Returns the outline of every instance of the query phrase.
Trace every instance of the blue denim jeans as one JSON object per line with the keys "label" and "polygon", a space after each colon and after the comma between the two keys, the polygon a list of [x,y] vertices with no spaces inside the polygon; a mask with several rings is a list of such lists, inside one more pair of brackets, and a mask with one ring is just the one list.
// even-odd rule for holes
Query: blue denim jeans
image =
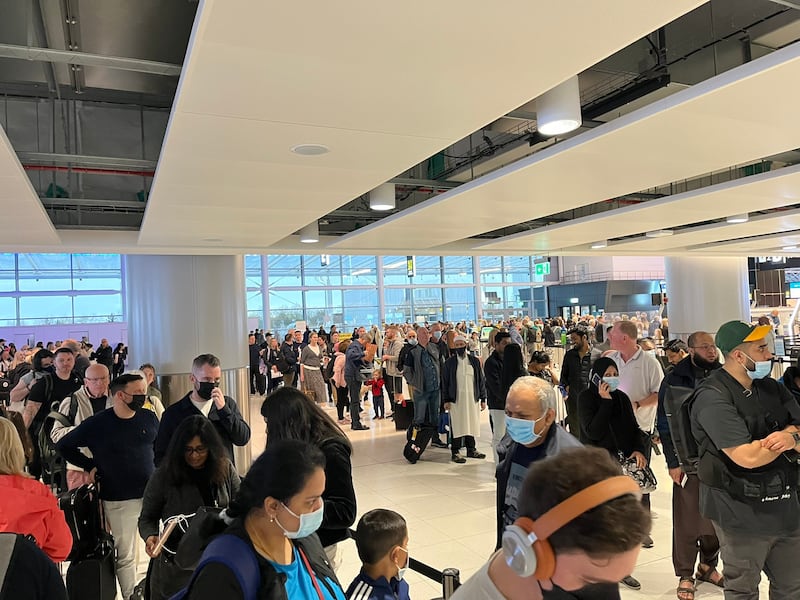
{"label": "blue denim jeans", "polygon": [[415,389],[413,394],[414,408],[414,415],[413,424],[417,425],[430,424],[437,426],[440,404],[440,390],[436,390],[421,392]]}

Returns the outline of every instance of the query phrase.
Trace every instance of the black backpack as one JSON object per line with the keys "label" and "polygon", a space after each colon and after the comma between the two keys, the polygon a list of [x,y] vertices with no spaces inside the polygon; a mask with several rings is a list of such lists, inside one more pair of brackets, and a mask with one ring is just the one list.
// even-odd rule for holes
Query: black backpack
{"label": "black backpack", "polygon": [[65,427],[73,427],[78,408],[78,402],[74,393],[70,398],[69,415],[64,415],[58,411],[60,401],[52,402],[51,410],[46,417],[39,432],[37,441],[42,465],[42,478],[60,493],[67,489],[66,476],[66,462],[57,449],[51,437],[51,432],[56,421]]}
{"label": "black backpack", "polygon": [[16,366],[13,370],[8,373],[8,379],[10,380],[12,388],[16,386],[22,377],[33,370],[32,364],[26,362],[22,362]]}
{"label": "black backpack", "polygon": [[335,357],[330,357],[328,363],[324,369],[323,374],[325,381],[329,381],[333,379],[334,371]]}
{"label": "black backpack", "polygon": [[537,342],[536,335],[532,327],[525,327],[525,343],[532,344]]}
{"label": "black backpack", "polygon": [[289,363],[285,357],[283,353],[282,347],[278,349],[275,360],[275,364],[277,368],[281,373],[285,373],[290,372],[293,368]]}
{"label": "black backpack", "polygon": [[404,343],[398,355],[397,366],[397,371],[402,371],[406,363],[406,360],[411,350],[412,346],[408,343]]}
{"label": "black backpack", "polygon": [[683,471],[688,474],[695,474],[697,470],[697,465],[699,458],[699,450],[691,429],[691,404],[694,399],[696,388],[692,388],[667,385],[664,398],[664,406],[674,447]]}

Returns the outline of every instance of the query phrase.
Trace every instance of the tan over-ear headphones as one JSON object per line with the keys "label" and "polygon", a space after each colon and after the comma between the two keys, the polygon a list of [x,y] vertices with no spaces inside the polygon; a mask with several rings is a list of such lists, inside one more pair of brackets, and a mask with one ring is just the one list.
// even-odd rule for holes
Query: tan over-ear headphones
{"label": "tan over-ear headphones", "polygon": [[522,577],[534,576],[538,580],[549,580],[555,572],[556,558],[548,539],[554,532],[584,513],[613,499],[630,494],[641,497],[641,492],[637,483],[628,476],[620,475],[593,484],[558,504],[536,520],[526,517],[520,517],[504,531],[502,538],[502,547],[506,563],[516,574]]}

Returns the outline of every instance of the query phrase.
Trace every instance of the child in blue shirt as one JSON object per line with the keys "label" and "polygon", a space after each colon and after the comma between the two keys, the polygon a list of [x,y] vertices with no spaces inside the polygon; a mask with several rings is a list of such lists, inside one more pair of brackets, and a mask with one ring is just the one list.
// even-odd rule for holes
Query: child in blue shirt
{"label": "child in blue shirt", "polygon": [[361,571],[347,589],[346,596],[348,600],[410,600],[408,583],[402,579],[409,565],[408,534],[406,522],[402,516],[393,511],[385,509],[376,509],[365,513],[358,522],[355,539],[359,556],[363,564]]}

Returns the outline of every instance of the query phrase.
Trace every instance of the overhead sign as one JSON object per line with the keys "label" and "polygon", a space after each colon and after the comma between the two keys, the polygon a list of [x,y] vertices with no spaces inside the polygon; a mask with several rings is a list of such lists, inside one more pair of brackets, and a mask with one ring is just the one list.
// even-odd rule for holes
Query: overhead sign
{"label": "overhead sign", "polygon": [[415,276],[415,260],[414,256],[407,256],[407,275],[410,279]]}
{"label": "overhead sign", "polygon": [[537,263],[534,265],[535,269],[535,275],[548,275],[551,273],[551,269],[549,261],[547,262]]}

